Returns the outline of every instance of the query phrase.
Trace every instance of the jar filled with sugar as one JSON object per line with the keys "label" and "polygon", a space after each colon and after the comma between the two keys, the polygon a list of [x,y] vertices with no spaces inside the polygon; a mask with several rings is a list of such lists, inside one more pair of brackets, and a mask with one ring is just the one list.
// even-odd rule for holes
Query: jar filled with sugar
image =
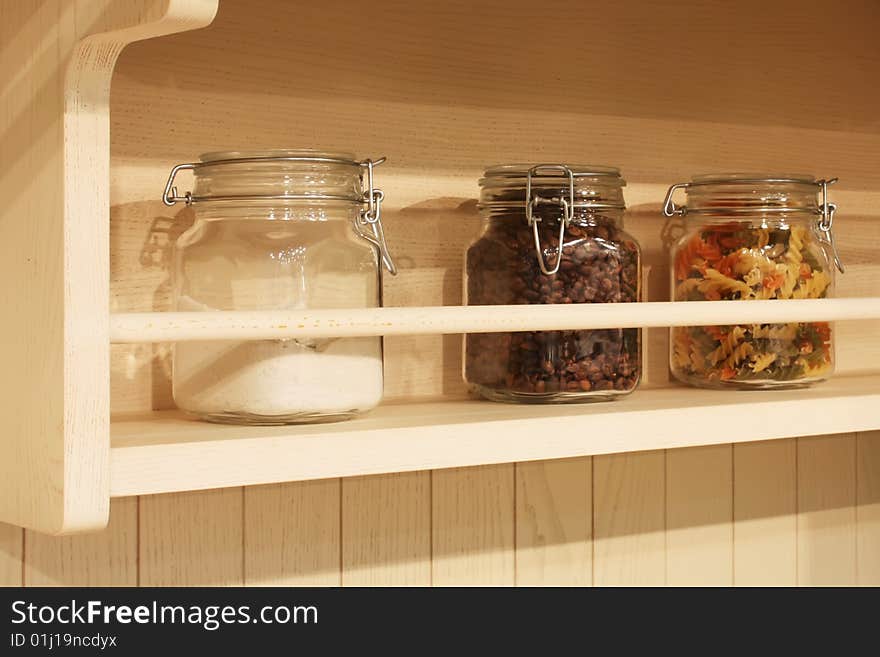
{"label": "jar filled with sugar", "polygon": [[[353,155],[305,150],[275,150],[255,152],[222,152],[203,155],[199,162],[174,166],[162,199],[168,206],[182,201],[193,206],[196,221],[176,242],[173,278],[175,310],[188,312],[296,310],[364,308],[380,306],[382,265],[392,274],[396,272],[385,243],[381,219],[382,191],[373,186],[373,167],[385,160],[358,160]],[[173,361],[173,395],[178,408],[204,420],[243,424],[280,424],[342,420],[370,410],[381,401],[383,389],[382,337],[355,337],[351,338],[193,341],[175,343]],[[179,196],[173,180],[181,170],[192,170],[195,179],[193,191]]]}

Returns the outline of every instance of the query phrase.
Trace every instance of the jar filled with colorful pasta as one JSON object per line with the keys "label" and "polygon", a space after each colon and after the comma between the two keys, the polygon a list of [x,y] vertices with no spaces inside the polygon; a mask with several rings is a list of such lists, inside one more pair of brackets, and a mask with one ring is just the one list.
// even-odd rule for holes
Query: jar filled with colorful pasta
{"label": "jar filled with colorful pasta", "polygon": [[[483,216],[482,232],[466,253],[466,296],[468,305],[614,303],[639,301],[641,256],[637,241],[623,230],[624,200],[622,190],[625,183],[616,167],[553,164],[533,165],[508,164],[488,168],[481,180],[480,210]],[[639,328],[593,329],[586,327],[578,330],[526,331],[466,335],[464,377],[473,392],[489,400],[522,403],[584,402],[617,398],[635,390],[641,374]]]}
{"label": "jar filled with colorful pasta", "polygon": [[[694,177],[691,182],[670,186],[664,205],[665,216],[686,215],[684,235],[673,245],[671,268],[673,301],[688,301],[818,299],[833,296],[834,268],[843,270],[834,245],[832,227],[835,205],[828,201],[828,186],[835,181],[800,175],[717,174]],[[711,388],[786,388],[806,386],[829,378],[834,368],[833,328],[827,321],[673,327],[670,336],[670,363],[672,375],[686,384]],[[672,199],[677,189],[686,189],[687,205],[677,206]]]}

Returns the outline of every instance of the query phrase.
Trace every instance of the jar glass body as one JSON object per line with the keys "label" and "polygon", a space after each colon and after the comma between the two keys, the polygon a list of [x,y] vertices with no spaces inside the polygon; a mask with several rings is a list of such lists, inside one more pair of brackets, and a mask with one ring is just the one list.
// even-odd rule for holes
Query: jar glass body
{"label": "jar glass body", "polygon": [[[250,311],[374,307],[381,305],[377,250],[355,230],[361,205],[353,201],[323,200],[251,199],[194,203],[195,223],[176,243],[174,278],[175,306],[178,311]],[[210,421],[253,424],[275,424],[345,419],[373,408],[380,402],[383,388],[382,343],[379,337],[360,338],[182,342],[175,344],[173,362],[173,393],[178,408]],[[196,184],[195,195],[203,194],[208,185],[216,196],[255,193],[269,196],[292,184],[301,192],[304,182],[280,164],[271,171],[244,165],[206,173]],[[315,189],[343,192],[345,187],[355,188],[356,172],[325,170],[309,173],[317,181]]]}
{"label": "jar glass body", "polygon": [[[685,234],[673,245],[671,269],[674,301],[691,301],[823,298],[833,296],[833,262],[826,245],[816,231],[818,209],[815,185],[795,184],[764,185],[748,192],[742,186],[731,192],[729,188],[707,185],[697,191],[688,190],[689,202],[698,212],[687,218]],[[802,322],[716,326],[672,327],[670,338],[670,369],[677,380],[700,388],[781,388],[806,386],[829,378],[834,367],[833,330],[829,322]]]}
{"label": "jar glass body", "polygon": [[[536,208],[538,237],[546,263],[554,263],[561,257],[557,273],[545,274],[538,263],[533,228],[528,224],[522,204],[504,204],[506,194],[484,187],[482,232],[467,250],[465,280],[467,305],[636,302],[641,296],[641,254],[636,240],[622,229],[623,209],[576,208],[564,233],[559,254],[560,211],[555,207]],[[587,402],[614,398],[634,391],[641,374],[640,329],[579,330],[470,334],[465,337],[464,378],[470,389],[488,400],[529,403]],[[600,201],[614,195],[622,203],[619,186],[604,189],[601,196],[596,194],[597,185],[592,181],[592,199]]]}

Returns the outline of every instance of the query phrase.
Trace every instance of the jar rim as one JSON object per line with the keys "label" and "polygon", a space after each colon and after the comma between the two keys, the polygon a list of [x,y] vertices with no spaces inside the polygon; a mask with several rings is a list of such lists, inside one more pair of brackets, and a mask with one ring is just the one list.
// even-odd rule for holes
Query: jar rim
{"label": "jar rim", "polygon": [[724,172],[722,173],[709,173],[692,175],[690,186],[717,185],[752,185],[775,184],[801,184],[814,186],[820,183],[814,175],[809,174],[785,172],[774,173],[762,172]]}
{"label": "jar rim", "polygon": [[240,163],[251,161],[283,161],[308,163],[324,163],[357,166],[361,164],[351,152],[333,151],[327,151],[309,148],[301,148],[297,149],[272,149],[213,151],[200,154],[198,166],[211,166]]}
{"label": "jar rim", "polygon": [[[574,178],[605,178],[610,179],[604,184],[614,184],[625,187],[626,182],[621,176],[620,168],[604,165],[576,164],[552,163],[545,164],[523,163],[492,164],[484,169],[483,176],[478,183],[482,186],[492,180],[501,180],[512,182],[520,180],[525,181],[530,170],[539,167],[565,167],[570,170]],[[558,182],[560,175],[550,175],[540,173],[532,175],[532,180],[536,182]]]}
{"label": "jar rim", "polygon": [[[668,189],[663,211],[666,216],[696,214],[750,217],[755,214],[768,215],[776,214],[783,215],[799,213],[822,214],[834,204],[827,205],[827,187],[838,179],[822,180],[808,174],[792,173],[755,173],[738,172],[693,175],[690,182],[675,184]],[[672,196],[676,189],[684,189],[688,197],[688,205],[675,206]]]}
{"label": "jar rim", "polygon": [[[248,151],[216,151],[203,154],[200,161],[175,165],[170,172],[163,195],[163,202],[170,207],[183,200],[187,205],[198,202],[247,202],[268,200],[285,202],[344,201],[348,203],[369,203],[370,212],[378,212],[378,206],[384,196],[373,184],[373,168],[385,162],[385,157],[358,161],[349,153],[322,151],[311,149],[268,149]],[[193,191],[180,195],[174,185],[176,175],[183,170],[191,171],[195,180]]]}
{"label": "jar rim", "polygon": [[604,165],[571,165],[559,163],[530,164],[518,163],[492,165],[484,170],[484,175],[479,181],[481,196],[478,208],[484,209],[522,208],[528,218],[536,205],[555,205],[566,208],[564,212],[571,220],[571,213],[577,209],[590,211],[603,210],[625,210],[622,188],[626,185],[618,168]]}

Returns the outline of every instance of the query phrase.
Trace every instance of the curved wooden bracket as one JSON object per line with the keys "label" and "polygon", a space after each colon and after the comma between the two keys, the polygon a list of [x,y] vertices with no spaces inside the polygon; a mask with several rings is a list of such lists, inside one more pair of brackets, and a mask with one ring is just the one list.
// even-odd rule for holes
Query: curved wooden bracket
{"label": "curved wooden bracket", "polygon": [[120,51],[130,42],[207,26],[217,12],[218,0],[31,0],[0,4],[0,31],[2,100],[0,109],[0,303],[5,321],[0,324],[0,398],[2,405],[0,440],[0,520],[45,532],[62,533],[104,527],[109,516],[109,94],[111,77]]}

